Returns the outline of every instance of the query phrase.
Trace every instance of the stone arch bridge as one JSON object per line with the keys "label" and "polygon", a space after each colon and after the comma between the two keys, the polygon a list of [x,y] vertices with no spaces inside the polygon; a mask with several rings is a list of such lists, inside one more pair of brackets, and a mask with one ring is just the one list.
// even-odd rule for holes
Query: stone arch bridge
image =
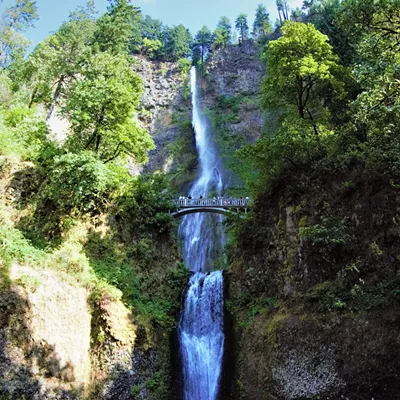
{"label": "stone arch bridge", "polygon": [[208,213],[220,214],[224,215],[235,214],[242,212],[246,213],[249,208],[249,198],[239,199],[234,198],[224,199],[226,198],[219,199],[215,198],[211,199],[194,199],[185,198],[181,199],[175,199],[174,203],[176,206],[176,210],[170,213],[175,219],[180,218],[186,215],[203,212]]}

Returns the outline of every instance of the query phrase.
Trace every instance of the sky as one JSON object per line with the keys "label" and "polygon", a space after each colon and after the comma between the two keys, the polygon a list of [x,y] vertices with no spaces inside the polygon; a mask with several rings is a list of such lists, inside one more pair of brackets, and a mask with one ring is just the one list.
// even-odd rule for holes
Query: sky
{"label": "sky", "polygon": [[[271,17],[271,21],[275,21],[277,16],[275,0],[157,0],[133,0],[132,3],[141,8],[143,14],[149,14],[151,17],[161,19],[165,24],[170,26],[184,24],[192,33],[196,33],[203,25],[207,25],[213,31],[217,23],[221,16],[226,16],[233,21],[241,13],[246,13],[249,17],[249,25],[252,24],[256,7],[259,3],[263,3],[267,8]],[[35,28],[29,30],[26,35],[35,45],[46,37],[52,32],[57,30],[63,21],[67,20],[70,11],[74,10],[77,6],[81,6],[85,4],[87,0],[36,0],[40,20],[36,22]],[[95,0],[97,10],[101,13],[106,12],[107,0]],[[303,0],[290,0],[289,2],[292,8],[301,7]],[[12,0],[5,0],[0,6],[1,12],[8,6],[13,3]]]}

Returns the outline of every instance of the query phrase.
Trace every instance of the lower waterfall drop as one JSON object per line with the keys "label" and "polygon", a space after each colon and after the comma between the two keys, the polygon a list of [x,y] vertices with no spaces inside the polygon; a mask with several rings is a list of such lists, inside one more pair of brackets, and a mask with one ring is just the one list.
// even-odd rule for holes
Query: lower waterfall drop
{"label": "lower waterfall drop", "polygon": [[[216,258],[222,254],[225,239],[222,224],[223,216],[198,213],[184,217],[179,229],[179,234],[183,241],[182,251],[185,263],[193,273],[190,279],[178,329],[182,360],[183,388],[183,400],[216,400],[219,394],[224,348],[224,287],[222,271],[206,272],[211,270]],[[218,196],[222,194],[223,183],[220,171],[220,162],[214,145],[210,137],[207,122],[202,115],[199,100],[196,69],[192,67],[191,72],[191,83],[193,114],[193,125],[196,137],[196,145],[199,155],[200,174],[190,190],[190,196],[194,199],[207,196],[213,190]]]}
{"label": "lower waterfall drop", "polygon": [[181,323],[181,340],[183,363],[184,392],[185,400],[213,400],[217,398],[219,386],[224,345],[223,322],[223,279],[221,270],[210,274],[196,273],[191,278],[185,304],[185,310]]}

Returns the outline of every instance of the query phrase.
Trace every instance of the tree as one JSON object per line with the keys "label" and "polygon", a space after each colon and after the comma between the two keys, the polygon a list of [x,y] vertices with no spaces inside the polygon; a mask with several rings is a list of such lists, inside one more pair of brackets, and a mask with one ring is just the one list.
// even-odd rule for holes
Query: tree
{"label": "tree", "polygon": [[86,4],[85,6],[78,6],[74,11],[70,13],[69,18],[70,21],[80,21],[90,19],[90,20],[94,20],[96,16],[97,13],[95,9],[95,4],[94,0],[89,0]]}
{"label": "tree", "polygon": [[213,46],[216,48],[224,47],[231,43],[232,37],[232,28],[230,20],[227,17],[223,16],[218,22],[216,30],[214,31],[213,40]]}
{"label": "tree", "polygon": [[165,59],[169,61],[176,61],[181,58],[185,58],[190,56],[192,44],[193,40],[190,31],[186,27],[181,24],[171,28],[167,28],[164,30],[165,34]]}
{"label": "tree", "polygon": [[159,40],[155,39],[156,40],[148,39],[146,36],[143,40],[143,44],[142,46],[143,50],[143,54],[147,55],[148,57],[152,59],[157,53],[162,46],[162,44]]}
{"label": "tree", "polygon": [[77,78],[81,71],[81,66],[90,55],[91,51],[90,45],[93,41],[96,25],[94,19],[85,19],[80,18],[67,22],[63,23],[59,30],[37,46],[35,50],[29,58],[26,66],[27,70],[28,80],[32,86],[32,94],[30,104],[31,105],[35,102],[44,101],[49,103],[49,110],[47,119],[49,119],[57,103],[66,96],[71,85]]}
{"label": "tree", "polygon": [[291,20],[293,21],[300,22],[301,18],[302,18],[303,14],[302,10],[299,8],[295,8],[297,9],[292,10],[291,16]]}
{"label": "tree", "polygon": [[146,15],[142,23],[141,34],[143,38],[147,38],[151,40],[158,40],[162,41],[163,35],[163,31],[164,27],[162,22],[158,19],[154,19],[152,18],[148,15]]}
{"label": "tree", "polygon": [[199,49],[200,57],[200,61],[203,66],[205,59],[205,58],[207,54],[210,49],[212,42],[212,34],[208,27],[207,26],[203,26],[201,30],[197,32],[197,33],[195,37],[194,46],[198,48]]}
{"label": "tree", "polygon": [[271,33],[273,30],[272,26],[269,19],[269,15],[265,6],[261,4],[260,3],[257,7],[255,19],[253,25],[253,35],[255,36],[266,35],[267,33]]}
{"label": "tree", "polygon": [[112,55],[108,53],[99,53],[91,59],[82,71],[82,79],[77,80],[65,105],[62,110],[62,114],[68,118],[71,124],[72,135],[67,139],[67,147],[73,151],[92,150],[100,160],[106,163],[124,154],[131,155],[137,163],[147,161],[147,152],[154,147],[151,137],[145,130],[139,127],[134,119],[135,109],[138,105],[142,90],[140,77],[133,72],[126,56],[118,55]]}
{"label": "tree", "polygon": [[248,24],[247,21],[247,15],[242,13],[237,18],[235,22],[235,26],[239,33],[240,37],[239,42],[243,42],[248,38],[249,30]]}
{"label": "tree", "polygon": [[143,39],[146,38],[152,41],[159,41],[161,44],[159,48],[153,53],[152,58],[157,59],[161,59],[164,52],[166,36],[164,32],[165,28],[163,24],[160,20],[151,18],[150,16],[146,15],[141,21],[134,25],[134,32],[133,36],[130,41],[130,50],[133,52],[138,52],[142,51]]}
{"label": "tree", "polygon": [[15,0],[15,4],[4,11],[0,25],[0,68],[6,68],[17,59],[23,57],[27,48],[30,43],[22,34],[29,28],[33,26],[34,22],[38,19],[36,2],[31,0]]}
{"label": "tree", "polygon": [[265,57],[267,62],[268,76],[263,84],[263,101],[265,106],[281,107],[296,106],[298,116],[302,119],[309,119],[315,126],[312,105],[315,98],[315,89],[320,83],[333,80],[332,70],[337,66],[337,57],[332,53],[332,48],[328,42],[328,37],[316,30],[312,24],[299,23],[287,21],[282,28],[282,37],[277,40],[268,43]]}
{"label": "tree", "polygon": [[361,26],[361,24],[355,23],[358,19],[360,13],[352,14],[351,20],[349,24],[343,23],[346,19],[344,11],[344,4],[349,5],[350,1],[345,3],[340,0],[326,0],[322,1],[314,1],[309,3],[310,5],[309,13],[307,17],[307,20],[315,25],[317,29],[328,36],[336,54],[338,54],[343,64],[348,65],[352,64],[355,60],[355,52],[354,50],[357,46],[360,36],[357,32],[358,28],[354,28],[357,26]]}
{"label": "tree", "polygon": [[278,12],[280,22],[281,26],[284,22],[285,21],[289,19],[289,6],[287,1],[285,0],[276,0],[276,4]]}
{"label": "tree", "polygon": [[358,39],[358,43],[354,47],[357,51],[357,64],[354,70],[354,74],[363,89],[356,102],[357,110],[356,116],[357,122],[380,134],[384,132],[393,133],[400,117],[400,84],[399,80],[400,60],[400,9],[398,0],[365,1],[347,0],[342,11],[342,26],[348,35]]}
{"label": "tree", "polygon": [[192,63],[193,65],[197,65],[201,64],[201,50],[199,47],[194,45],[192,52]]}
{"label": "tree", "polygon": [[141,24],[141,14],[140,9],[131,5],[129,0],[109,0],[110,5],[108,8],[108,12],[98,19],[97,24],[98,28],[96,32],[95,39],[100,51],[109,51],[114,54],[123,53],[127,53],[131,42],[141,42],[141,36],[140,28]]}

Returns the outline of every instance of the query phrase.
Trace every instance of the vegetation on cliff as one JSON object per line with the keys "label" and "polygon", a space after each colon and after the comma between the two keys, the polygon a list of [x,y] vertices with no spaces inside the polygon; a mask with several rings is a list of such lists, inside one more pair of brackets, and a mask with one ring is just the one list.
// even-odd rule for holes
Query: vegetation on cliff
{"label": "vegetation on cliff", "polygon": [[[213,106],[209,114],[225,167],[241,177],[255,202],[247,219],[227,222],[231,229],[228,309],[234,318],[235,380],[232,398],[270,399],[385,398],[398,397],[398,352],[400,235],[399,224],[399,63],[400,3],[396,0],[350,0],[304,1],[303,8],[290,11],[287,1],[276,1],[279,18],[273,29],[265,6],[259,5],[251,33],[246,14],[240,14],[233,23],[223,16],[214,31],[205,26],[193,36],[184,25],[168,27],[158,20],[144,15],[127,0],[111,1],[108,12],[96,19],[92,1],[71,13],[69,20],[26,56],[28,44],[22,33],[37,20],[35,1],[18,0],[7,10],[0,27],[0,249],[0,358],[5,352],[7,342],[22,349],[23,368],[0,369],[0,398],[20,398],[26,388],[20,382],[30,381],[32,390],[37,391],[37,378],[71,379],[69,371],[57,371],[43,360],[51,349],[30,348],[27,306],[35,294],[43,296],[46,291],[40,280],[52,283],[61,278],[69,282],[60,298],[78,286],[81,300],[89,302],[92,317],[91,340],[93,379],[99,379],[89,392],[67,386],[56,389],[72,398],[87,395],[94,399],[119,397],[165,399],[170,390],[169,337],[178,311],[180,294],[188,276],[179,259],[173,235],[174,225],[169,213],[170,186],[162,174],[134,178],[126,171],[127,160],[144,164],[154,146],[151,136],[136,121],[143,83],[134,71],[135,55],[145,56],[156,62],[173,61],[184,75],[193,63],[204,72],[204,89]],[[195,168],[193,133],[186,110],[177,110],[172,119],[179,131],[179,140],[166,146],[180,166],[174,178],[178,187]],[[237,91],[219,85],[214,75],[222,71],[224,62],[235,64],[226,75]],[[61,116],[70,128],[56,138],[49,128],[48,121]],[[255,60],[259,49],[266,74],[259,91],[253,90],[264,71]],[[39,372],[27,362],[32,356],[40,355]],[[128,363],[117,362],[110,369],[108,362],[116,353]],[[135,377],[130,368],[144,372]]]}
{"label": "vegetation on cliff", "polygon": [[248,188],[253,191],[254,209],[247,221],[232,221],[232,230],[229,307],[235,320],[237,358],[235,395],[239,398],[259,398],[267,389],[272,398],[298,399],[309,398],[397,398],[398,384],[388,376],[397,376],[399,343],[392,335],[392,321],[399,321],[399,239],[398,218],[399,147],[398,22],[400,6],[396,0],[304,2],[303,22],[288,21],[283,24],[280,37],[266,43],[263,51],[267,74],[261,89],[264,108],[275,115],[276,123],[265,126],[265,135],[254,144],[240,149],[240,155],[258,175],[247,176]]}
{"label": "vegetation on cliff", "polygon": [[[0,325],[2,367],[0,371],[0,398],[46,398],[65,394],[72,398],[115,398],[119,389],[138,398],[165,399],[171,389],[169,335],[174,327],[182,291],[187,281],[187,272],[179,258],[173,234],[174,225],[169,213],[171,193],[163,174],[144,177],[131,177],[126,166],[128,159],[140,165],[148,160],[148,151],[154,147],[152,137],[137,123],[137,110],[142,92],[142,81],[133,70],[135,60],[128,52],[131,41],[132,22],[138,11],[126,1],[112,2],[107,13],[95,20],[92,2],[72,13],[68,21],[24,58],[25,40],[19,36],[37,18],[35,2],[18,0],[5,14],[14,16],[0,34],[2,67],[0,71],[0,202],[0,309],[3,316]],[[63,280],[81,288],[78,307],[86,308],[86,296],[93,320],[90,332],[81,332],[85,342],[91,342],[92,374],[83,387],[77,387],[73,364],[65,384],[63,369],[68,361],[63,354],[58,365],[52,366],[42,360],[58,357],[56,351],[45,353],[58,340],[45,332],[42,345],[29,338],[38,336],[34,329],[36,299],[46,294],[47,276],[52,276],[52,281],[60,280],[60,299],[68,289]],[[52,132],[47,121],[60,117],[69,127],[62,132]],[[38,353],[41,358],[37,369],[29,367]],[[15,348],[22,352],[19,361],[10,355]],[[134,367],[136,376],[124,377]],[[47,325],[52,315],[43,313]],[[19,323],[11,329],[13,319]]]}

